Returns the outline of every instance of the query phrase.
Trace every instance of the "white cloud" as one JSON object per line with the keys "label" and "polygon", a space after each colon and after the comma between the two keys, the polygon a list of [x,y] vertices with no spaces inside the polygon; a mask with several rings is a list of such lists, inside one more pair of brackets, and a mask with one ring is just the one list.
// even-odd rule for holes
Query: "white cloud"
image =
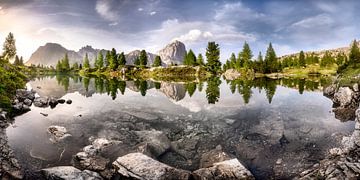
{"label": "white cloud", "polygon": [[218,21],[226,20],[230,22],[237,22],[245,20],[247,21],[251,21],[251,20],[260,18],[265,17],[265,15],[261,13],[259,13],[249,8],[244,6],[241,2],[236,2],[238,3],[227,3],[223,5],[220,9],[216,10],[216,15],[215,13],[214,19]]}
{"label": "white cloud", "polygon": [[109,26],[114,26],[118,25],[118,22],[112,22],[114,23],[110,23]]}
{"label": "white cloud", "polygon": [[151,11],[153,12],[150,12],[151,17],[152,16],[156,14],[158,12],[154,11]]}
{"label": "white cloud", "polygon": [[97,0],[95,9],[100,16],[106,20],[110,21],[114,21],[117,20],[117,13],[111,9],[111,6],[112,0]]}
{"label": "white cloud", "polygon": [[326,14],[321,14],[311,17],[309,17],[299,21],[292,24],[291,27],[296,28],[311,28],[316,27],[314,28],[321,26],[326,26],[330,25],[334,22],[330,16]]}
{"label": "white cloud", "polygon": [[143,11],[145,9],[142,8],[138,8],[138,11]]}

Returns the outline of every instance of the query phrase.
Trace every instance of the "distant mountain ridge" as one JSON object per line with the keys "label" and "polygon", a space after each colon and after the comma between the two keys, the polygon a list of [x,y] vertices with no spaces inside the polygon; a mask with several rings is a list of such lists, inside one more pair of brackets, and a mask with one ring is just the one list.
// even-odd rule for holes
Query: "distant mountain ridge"
{"label": "distant mountain ridge", "polygon": [[[309,55],[313,53],[321,58],[322,57],[324,56],[325,52],[329,52],[332,56],[336,56],[339,53],[343,53],[347,55],[349,54],[352,42],[348,47],[343,47],[331,49],[326,50],[312,51],[304,51],[305,56],[306,55]],[[294,56],[298,56],[300,52],[296,52],[298,53],[294,53],[286,55],[280,57],[280,59],[285,59],[283,58]],[[358,41],[358,46],[360,46],[360,41]]]}
{"label": "distant mountain ridge", "polygon": [[[28,65],[34,64],[35,65],[41,64],[47,66],[55,66],[59,60],[63,58],[66,52],[68,55],[70,64],[77,62],[81,64],[87,52],[89,59],[91,65],[93,65],[95,61],[95,58],[100,51],[105,56],[107,50],[103,49],[95,49],[91,46],[87,45],[83,47],[77,51],[69,50],[65,48],[61,45],[56,43],[47,43],[43,46],[40,46],[31,56],[29,60],[25,63]],[[183,60],[186,53],[186,49],[184,44],[179,41],[174,41],[163,48],[159,52],[159,56],[161,57],[164,67],[172,64],[183,64]],[[126,60],[128,65],[133,65],[136,58],[140,56],[140,50],[135,50],[125,55]],[[148,61],[148,65],[152,65],[157,54],[147,52]]]}

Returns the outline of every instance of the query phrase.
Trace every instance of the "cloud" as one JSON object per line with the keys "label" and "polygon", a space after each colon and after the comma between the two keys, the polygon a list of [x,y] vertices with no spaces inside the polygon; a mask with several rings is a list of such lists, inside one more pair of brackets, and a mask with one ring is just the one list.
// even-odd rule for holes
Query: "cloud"
{"label": "cloud", "polygon": [[332,24],[334,22],[330,16],[326,14],[321,14],[311,17],[309,17],[294,23],[290,26],[293,28],[313,28],[313,27],[317,28],[323,26],[328,26]]}
{"label": "cloud", "polygon": [[118,16],[116,12],[112,10],[112,0],[97,0],[95,9],[100,16],[106,20],[111,21],[116,21]]}
{"label": "cloud", "polygon": [[110,23],[109,26],[114,26],[118,25],[118,22],[112,22],[114,23]]}
{"label": "cloud", "polygon": [[143,11],[145,9],[142,8],[138,8],[138,11]]}
{"label": "cloud", "polygon": [[151,17],[152,16],[156,14],[158,12],[154,11],[151,11],[153,12],[150,12]]}

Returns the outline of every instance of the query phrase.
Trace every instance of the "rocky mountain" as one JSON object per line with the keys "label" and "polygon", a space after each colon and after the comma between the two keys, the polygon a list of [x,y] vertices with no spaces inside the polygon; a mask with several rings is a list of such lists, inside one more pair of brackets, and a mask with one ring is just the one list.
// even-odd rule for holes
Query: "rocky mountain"
{"label": "rocky mountain", "polygon": [[[36,65],[41,64],[49,66],[55,66],[59,60],[63,58],[66,52],[69,58],[70,64],[77,62],[81,64],[87,52],[90,62],[90,64],[94,64],[95,58],[97,54],[101,51],[105,57],[106,50],[95,49],[88,45],[83,47],[77,51],[69,50],[65,48],[59,44],[55,43],[48,43],[43,46],[41,46],[32,54],[30,58],[26,63],[27,65],[34,64]],[[167,66],[173,64],[183,64],[183,59],[186,53],[185,45],[179,41],[174,41],[159,51],[159,55],[163,61],[163,65]],[[133,65],[136,58],[140,56],[140,50],[135,50],[125,55],[127,64]],[[147,53],[148,61],[148,65],[153,64],[156,54]]]}
{"label": "rocky mountain", "polygon": [[177,64],[183,64],[183,60],[186,53],[186,49],[184,44],[182,42],[178,41],[174,41],[166,46],[165,48],[161,49],[158,53],[161,58],[162,62],[166,65]]}
{"label": "rocky mountain", "polygon": [[58,61],[64,57],[65,53],[67,53],[69,58],[70,64],[72,64],[76,62],[81,63],[86,53],[88,54],[90,62],[92,65],[94,63],[94,59],[100,50],[101,51],[106,51],[104,50],[95,49],[90,46],[86,46],[82,48],[78,51],[69,50],[65,48],[59,44],[55,43],[47,43],[43,46],[40,46],[31,56],[29,60],[25,63],[28,65],[33,64],[38,65],[36,64],[41,64],[49,66],[55,66]]}
{"label": "rocky mountain", "polygon": [[[134,64],[136,58],[140,56],[140,52],[142,51],[139,50],[135,50],[125,55],[125,57],[127,64],[132,65]],[[154,60],[156,55],[151,53],[147,52],[148,64],[149,65],[153,64]]]}
{"label": "rocky mountain", "polygon": [[[339,53],[349,54],[351,45],[350,43],[348,47],[343,47],[332,49],[316,51],[310,51],[304,52],[305,55],[309,55],[313,53],[318,56],[321,57],[323,57],[325,53],[326,52],[328,51],[332,56],[336,56]],[[280,57],[280,59],[283,59],[287,57],[295,56],[299,56],[299,52],[297,53],[296,53],[285,55]],[[360,46],[360,41],[358,41],[358,46]]]}

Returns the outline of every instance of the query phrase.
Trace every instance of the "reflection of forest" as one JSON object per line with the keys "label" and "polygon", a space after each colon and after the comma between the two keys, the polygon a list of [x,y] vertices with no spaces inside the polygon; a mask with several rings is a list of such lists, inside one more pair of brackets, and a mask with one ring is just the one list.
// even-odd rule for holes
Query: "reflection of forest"
{"label": "reflection of forest", "polygon": [[236,91],[241,94],[245,103],[248,103],[251,97],[253,88],[257,88],[260,92],[265,89],[266,96],[270,104],[272,99],[275,94],[277,85],[281,85],[281,86],[295,89],[299,89],[298,90],[301,95],[305,90],[308,91],[322,90],[322,86],[323,87],[331,83],[330,79],[325,77],[318,77],[316,78],[314,77],[310,79],[298,78],[286,78],[280,79],[262,78],[258,78],[250,80],[246,79],[239,79],[231,81],[227,81],[230,87],[231,92],[234,94]]}
{"label": "reflection of forest", "polygon": [[[204,82],[173,83],[165,82],[157,82],[142,80],[126,81],[120,80],[115,78],[111,79],[95,77],[87,77],[63,75],[56,75],[56,80],[58,85],[64,87],[64,94],[70,91],[71,92],[79,91],[80,94],[87,96],[91,96],[93,93],[106,94],[110,96],[114,99],[121,93],[124,96],[126,89],[136,92],[139,92],[142,96],[146,96],[147,90],[154,88],[165,94],[169,98],[178,101],[185,97],[186,92],[191,98],[196,91],[202,92],[205,87],[205,92],[208,103],[213,104],[219,101],[220,95],[220,86],[222,82],[219,77],[211,77],[206,80],[206,85],[204,88]],[[330,82],[328,78],[317,77],[308,79],[296,78],[272,79],[268,78],[244,79],[239,79],[230,81],[226,81],[233,95],[236,92],[241,95],[245,103],[249,103],[251,97],[254,89],[258,89],[260,92],[264,90],[270,104],[276,91],[277,85],[295,89],[297,89],[301,95],[305,91],[313,91],[318,90]],[[43,80],[40,76],[37,80]],[[78,90],[80,86],[82,90]],[[70,85],[72,88],[68,89]]]}

